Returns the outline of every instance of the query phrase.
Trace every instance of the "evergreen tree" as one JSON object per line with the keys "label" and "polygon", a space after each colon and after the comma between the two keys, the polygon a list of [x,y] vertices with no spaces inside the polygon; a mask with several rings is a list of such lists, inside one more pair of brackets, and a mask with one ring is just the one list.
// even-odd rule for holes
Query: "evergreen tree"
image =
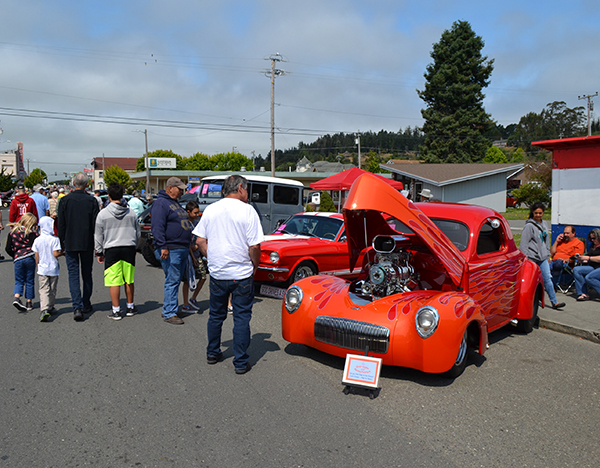
{"label": "evergreen tree", "polygon": [[433,45],[431,55],[433,62],[428,65],[424,76],[426,80],[424,91],[417,90],[419,97],[425,102],[427,107],[421,111],[425,123],[423,127],[425,141],[421,148],[422,156],[426,162],[468,163],[482,160],[490,143],[483,135],[494,125],[490,116],[483,108],[483,89],[488,86],[493,67],[493,60],[488,60],[481,52],[484,46],[484,40],[474,33],[469,23],[465,21],[458,21],[453,24],[451,29],[444,31],[439,42]]}

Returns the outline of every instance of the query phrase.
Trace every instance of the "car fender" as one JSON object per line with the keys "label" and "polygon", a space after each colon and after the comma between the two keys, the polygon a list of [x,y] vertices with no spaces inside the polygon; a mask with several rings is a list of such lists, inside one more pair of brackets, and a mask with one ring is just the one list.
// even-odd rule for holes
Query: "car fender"
{"label": "car fender", "polygon": [[545,304],[544,300],[545,296],[544,293],[543,278],[539,266],[532,261],[527,259],[521,269],[519,279],[520,283],[520,295],[516,318],[519,319],[527,320],[532,318],[533,306],[533,301],[538,287],[542,289],[542,294],[541,298],[542,302],[542,308]]}
{"label": "car fender", "polygon": [[401,322],[397,320],[394,332],[396,339],[400,334],[404,334],[402,341],[394,341],[394,357],[395,365],[414,368],[431,373],[439,373],[446,372],[454,365],[465,331],[469,330],[469,347],[473,348],[483,355],[488,346],[487,322],[483,310],[479,304],[466,294],[457,292],[443,292],[430,296],[426,301],[420,301],[412,295],[420,293],[406,293],[406,304],[400,306],[400,313],[408,315],[410,325],[414,324],[417,311],[426,306],[434,307],[439,313],[439,327],[429,338],[422,338],[417,332],[415,326],[406,327],[404,332],[400,331]]}

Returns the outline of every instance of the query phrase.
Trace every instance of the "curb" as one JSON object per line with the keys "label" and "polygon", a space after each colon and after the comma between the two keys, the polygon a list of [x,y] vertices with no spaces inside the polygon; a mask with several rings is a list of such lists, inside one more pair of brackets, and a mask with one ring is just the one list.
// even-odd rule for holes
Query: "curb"
{"label": "curb", "polygon": [[554,321],[546,320],[540,317],[539,322],[539,327],[544,328],[562,333],[572,335],[595,343],[600,344],[600,333],[582,329],[577,328],[567,325],[562,324]]}

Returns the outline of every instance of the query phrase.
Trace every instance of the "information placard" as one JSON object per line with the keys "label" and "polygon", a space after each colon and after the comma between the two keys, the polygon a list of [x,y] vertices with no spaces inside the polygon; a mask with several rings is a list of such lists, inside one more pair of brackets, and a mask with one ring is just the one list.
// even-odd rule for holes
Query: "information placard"
{"label": "information placard", "polygon": [[382,360],[378,358],[360,355],[347,354],[342,381],[345,385],[352,386],[356,386],[372,388],[377,388],[381,369]]}

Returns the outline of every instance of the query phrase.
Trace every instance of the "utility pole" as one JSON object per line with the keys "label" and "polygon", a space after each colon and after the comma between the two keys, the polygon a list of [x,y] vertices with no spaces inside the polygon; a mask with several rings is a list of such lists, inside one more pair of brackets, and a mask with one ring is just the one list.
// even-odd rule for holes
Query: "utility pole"
{"label": "utility pole", "polygon": [[355,139],[355,143],[357,143],[358,147],[358,167],[360,170],[361,166],[361,155],[360,136],[360,130],[357,134],[357,138]]}
{"label": "utility pole", "polygon": [[278,53],[275,54],[266,59],[271,61],[271,69],[264,72],[265,76],[271,78],[271,175],[275,177],[275,143],[274,130],[275,126],[274,122],[274,94],[275,76],[282,76],[287,73],[283,70],[276,68],[276,63],[285,61],[283,57]]}
{"label": "utility pole", "polygon": [[145,140],[145,155],[146,177],[146,195],[150,194],[150,173],[148,157],[148,144],[147,133],[147,129],[144,130]]}
{"label": "utility pole", "polygon": [[578,96],[578,100],[587,99],[588,103],[587,102],[588,120],[588,136],[591,136],[591,112],[593,109],[593,103],[591,100],[591,98],[598,96],[598,91],[594,94],[590,95]]}

